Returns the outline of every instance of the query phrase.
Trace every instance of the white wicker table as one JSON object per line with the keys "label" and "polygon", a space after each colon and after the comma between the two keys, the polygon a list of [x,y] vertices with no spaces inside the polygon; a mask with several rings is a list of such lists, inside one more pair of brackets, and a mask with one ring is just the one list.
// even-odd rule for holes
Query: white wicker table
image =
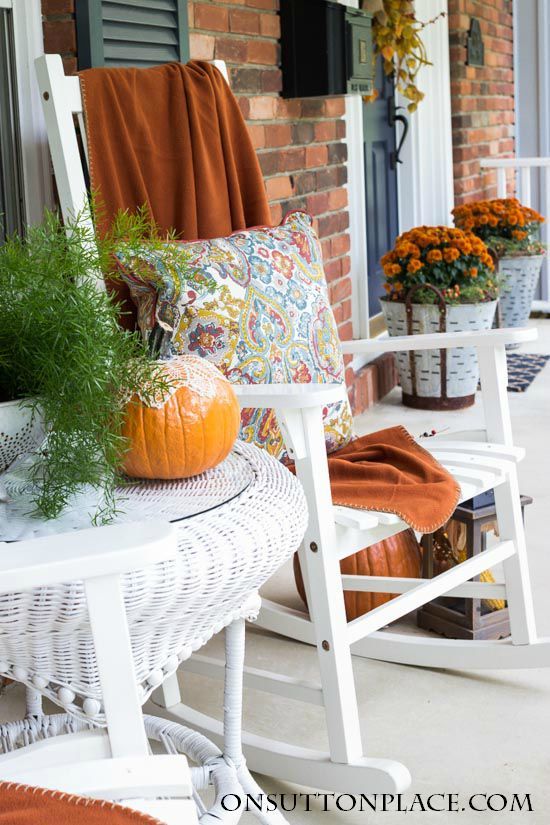
{"label": "white wicker table", "polygon": [[[158,519],[178,522],[178,553],[176,561],[163,562],[124,577],[124,596],[138,686],[143,704],[156,688],[213,635],[245,618],[255,618],[259,609],[258,589],[298,546],[307,524],[307,510],[300,485],[285,467],[257,448],[238,442],[229,458],[221,466],[196,478],[174,482],[143,482],[124,489],[118,521]],[[0,747],[4,752],[58,733],[104,724],[99,679],[82,583],[43,587],[24,593],[13,593],[0,598],[0,674],[28,686],[29,715],[19,722],[0,725]],[[147,718],[148,734],[171,748],[181,749],[199,763],[219,757],[220,751],[206,739],[166,720]],[[12,534],[15,520],[24,537],[90,526],[87,515],[75,511],[56,523],[21,519],[21,513],[4,507],[0,529]],[[63,707],[65,714],[42,716],[39,698],[44,696]]]}

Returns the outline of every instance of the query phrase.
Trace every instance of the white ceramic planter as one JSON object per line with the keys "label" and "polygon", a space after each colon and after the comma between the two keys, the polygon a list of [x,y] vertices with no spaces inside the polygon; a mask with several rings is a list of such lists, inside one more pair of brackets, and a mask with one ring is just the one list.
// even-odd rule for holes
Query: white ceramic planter
{"label": "white ceramic planter", "polygon": [[[479,374],[476,350],[470,347],[447,349],[445,392],[442,392],[441,369],[441,350],[432,350],[396,353],[396,361],[405,405],[425,409],[458,409],[470,406],[474,403]],[[477,331],[491,328],[496,311],[497,301],[475,304],[446,305],[445,332]],[[412,334],[434,333],[440,331],[440,310],[438,305],[412,303]],[[405,303],[382,300],[382,309],[390,337],[408,335],[408,328]],[[413,370],[416,376],[413,382]]]}
{"label": "white ceramic planter", "polygon": [[44,436],[43,422],[40,415],[33,409],[26,405],[24,401],[17,400],[0,403],[0,473],[5,471],[19,455],[33,451],[41,444]]}
{"label": "white ceramic planter", "polygon": [[500,293],[499,304],[502,328],[526,326],[530,313],[531,307],[545,255],[534,255],[519,257],[504,257],[499,260],[498,270],[503,282]]}

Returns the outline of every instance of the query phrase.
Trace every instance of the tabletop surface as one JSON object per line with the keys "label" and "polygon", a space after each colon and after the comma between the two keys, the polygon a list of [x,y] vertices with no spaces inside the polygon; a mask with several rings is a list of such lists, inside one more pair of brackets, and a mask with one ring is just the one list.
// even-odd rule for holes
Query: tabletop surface
{"label": "tabletop surface", "polygon": [[[213,510],[235,499],[251,485],[255,478],[253,468],[236,447],[224,461],[214,468],[191,478],[165,481],[161,480],[129,480],[127,485],[119,487],[117,491],[117,513],[114,519],[115,524],[153,518],[176,522]],[[0,495],[0,541],[13,541],[90,527],[101,500],[100,491],[88,490],[77,496],[57,519],[47,521],[30,516],[32,492],[20,472],[13,474],[8,473],[0,477],[3,489]]]}

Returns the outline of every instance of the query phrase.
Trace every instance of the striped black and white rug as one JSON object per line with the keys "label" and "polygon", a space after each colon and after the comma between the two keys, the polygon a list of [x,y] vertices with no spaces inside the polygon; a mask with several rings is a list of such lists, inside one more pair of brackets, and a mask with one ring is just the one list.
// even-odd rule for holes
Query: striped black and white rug
{"label": "striped black and white rug", "polygon": [[513,392],[525,392],[539,373],[543,369],[550,358],[550,355],[515,353],[507,352],[508,378],[508,391]]}

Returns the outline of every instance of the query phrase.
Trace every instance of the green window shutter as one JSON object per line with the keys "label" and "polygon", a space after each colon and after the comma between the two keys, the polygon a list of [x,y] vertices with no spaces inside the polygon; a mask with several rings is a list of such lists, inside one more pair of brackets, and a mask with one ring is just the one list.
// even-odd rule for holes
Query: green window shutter
{"label": "green window shutter", "polygon": [[186,62],[189,58],[189,45],[187,11],[187,0],[80,0],[76,5],[76,19],[79,69],[101,66],[113,67],[122,66],[146,67],[173,61]]}
{"label": "green window shutter", "polygon": [[0,7],[0,245],[8,234],[23,232],[25,214],[23,197],[22,164],[20,140],[18,124],[16,85],[15,80],[15,62],[13,38],[13,23],[11,10]]}

